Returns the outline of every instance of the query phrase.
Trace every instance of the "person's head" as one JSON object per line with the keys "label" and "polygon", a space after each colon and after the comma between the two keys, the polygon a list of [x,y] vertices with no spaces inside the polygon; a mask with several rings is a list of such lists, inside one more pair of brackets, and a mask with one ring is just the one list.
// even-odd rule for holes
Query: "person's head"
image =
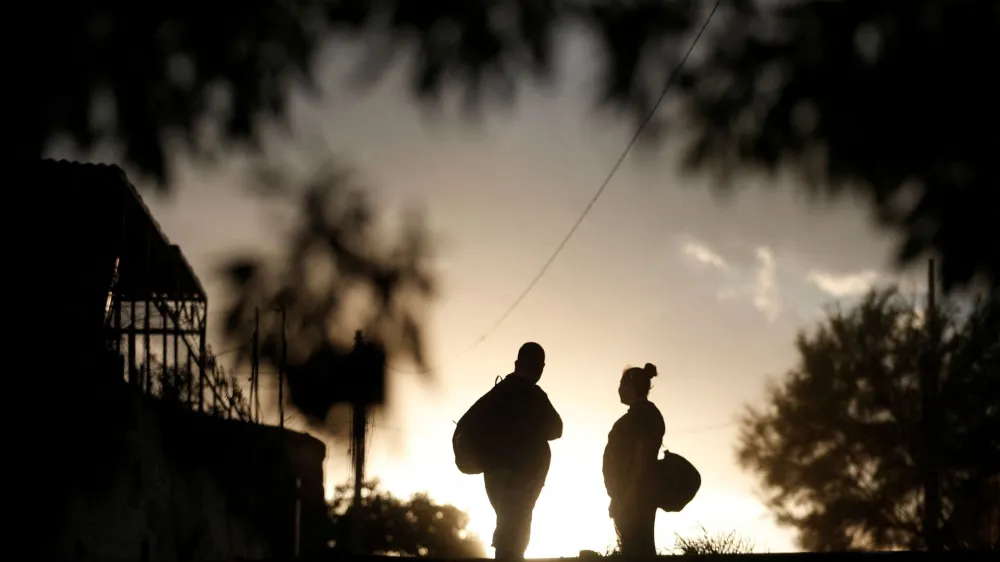
{"label": "person's head", "polygon": [[543,349],[539,344],[533,342],[529,342],[522,345],[519,350],[515,366],[514,374],[525,379],[535,383],[539,381],[545,366],[545,353]]}
{"label": "person's head", "polygon": [[651,379],[657,375],[657,370],[654,364],[648,363],[643,367],[630,367],[625,369],[622,375],[618,391],[621,402],[627,405],[631,405],[646,399],[651,388]]}

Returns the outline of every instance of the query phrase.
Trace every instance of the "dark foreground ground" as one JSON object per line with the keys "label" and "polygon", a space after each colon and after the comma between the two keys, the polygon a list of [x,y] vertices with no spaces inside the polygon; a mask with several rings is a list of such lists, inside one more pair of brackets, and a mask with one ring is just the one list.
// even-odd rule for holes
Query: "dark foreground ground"
{"label": "dark foreground ground", "polygon": [[[994,552],[953,552],[938,554],[922,552],[833,553],[797,553],[683,556],[685,562],[745,561],[750,562],[914,562],[949,561],[962,562],[983,561],[1000,562],[1000,553]],[[256,561],[242,560],[232,562],[373,562],[399,562],[398,558],[374,556],[361,557],[345,556],[334,556],[325,558],[273,559]],[[534,562],[567,562],[581,560],[593,562],[595,558],[564,557],[552,559],[530,559]],[[456,562],[457,559],[436,559],[426,558],[421,562]],[[674,556],[660,556],[655,559],[674,558]],[[620,557],[610,557],[609,562]],[[635,558],[635,562],[644,562]],[[485,562],[490,559],[481,559]]]}

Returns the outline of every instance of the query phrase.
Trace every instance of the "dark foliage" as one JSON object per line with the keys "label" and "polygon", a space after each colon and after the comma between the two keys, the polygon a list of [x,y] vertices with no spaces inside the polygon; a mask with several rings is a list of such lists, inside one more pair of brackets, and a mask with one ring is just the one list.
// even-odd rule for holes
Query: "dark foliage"
{"label": "dark foliage", "polygon": [[[485,550],[479,539],[465,530],[470,518],[463,512],[451,505],[439,505],[423,494],[418,494],[407,500],[401,500],[378,488],[378,482],[366,483],[363,491],[361,505],[361,552],[368,554],[388,554],[427,557],[438,559],[472,559],[485,557]],[[331,506],[332,526],[332,540],[335,550],[350,547],[352,519],[352,498],[350,486],[337,486]]]}
{"label": "dark foliage", "polygon": [[[311,91],[316,54],[327,36],[356,37],[369,47],[359,69],[365,83],[374,81],[403,53],[416,53],[411,91],[420,99],[432,100],[448,86],[468,93],[473,103],[486,99],[511,100],[526,78],[553,75],[553,44],[565,28],[588,29],[605,49],[603,93],[598,98],[641,118],[647,114],[683,47],[708,4],[693,1],[473,0],[256,0],[233,8],[185,1],[132,4],[105,2],[34,4],[17,12],[19,47],[8,51],[9,75],[21,77],[12,92],[7,130],[17,155],[38,157],[53,136],[66,135],[85,148],[102,139],[117,141],[128,163],[165,181],[170,168],[168,146],[176,146],[197,157],[210,157],[222,146],[259,144],[263,122],[283,123],[291,90]],[[998,178],[989,147],[997,145],[999,87],[991,69],[992,54],[1000,51],[1000,6],[985,0],[795,0],[791,2],[724,1],[677,91],[689,141],[688,165],[727,176],[741,170],[796,171],[811,191],[833,194],[848,188],[868,196],[881,222],[905,236],[898,253],[902,264],[938,251],[946,289],[980,278],[1000,284]]]}
{"label": "dark foliage", "polygon": [[349,400],[349,390],[381,384],[376,380],[354,381],[351,360],[352,336],[357,329],[391,359],[409,361],[425,372],[424,342],[421,331],[423,314],[435,293],[435,282],[429,267],[429,241],[418,217],[409,217],[395,237],[391,239],[375,218],[365,191],[354,184],[350,174],[331,167],[303,186],[299,217],[284,247],[288,249],[277,262],[255,255],[233,259],[226,269],[232,297],[225,326],[226,337],[241,347],[237,362],[247,362],[251,350],[245,344],[253,339],[255,310],[260,310],[260,363],[271,366],[261,371],[274,379],[275,369],[283,362],[281,308],[285,309],[289,401],[313,424],[324,424],[334,405]]}
{"label": "dark foliage", "polygon": [[898,256],[906,265],[930,252],[940,252],[944,287],[966,284],[977,275],[1000,284],[1000,239],[994,226],[1000,222],[1000,177],[990,147],[1000,144],[998,133],[1000,89],[991,62],[1000,48],[1000,4],[981,0],[837,0],[797,0],[790,2],[723,2],[731,8],[717,17],[705,42],[706,60],[690,67],[683,81],[683,113],[695,138],[687,153],[687,165],[728,175],[743,171],[794,171],[811,191],[832,194],[848,188],[869,198],[881,222],[904,235]]}
{"label": "dark foliage", "polygon": [[[253,409],[241,383],[235,375],[218,362],[211,347],[207,347],[204,405],[206,413],[216,417],[247,422],[253,421]],[[198,375],[185,367],[176,367],[164,366],[161,362],[154,360],[151,364],[151,377],[148,386],[144,366],[140,366],[138,372],[140,387],[148,388],[151,395],[167,405],[181,406],[185,409],[198,410]]]}
{"label": "dark foliage", "polygon": [[188,1],[133,4],[114,2],[64,2],[24,9],[17,13],[20,47],[10,54],[11,75],[24,77],[13,91],[13,119],[8,130],[20,155],[38,158],[54,135],[66,135],[84,149],[103,139],[118,142],[127,163],[168,183],[170,140],[196,157],[209,157],[227,145],[258,146],[264,122],[283,123],[291,91],[312,92],[316,56],[325,39],[334,35],[361,38],[369,48],[358,69],[363,83],[375,81],[403,53],[416,53],[411,90],[419,99],[430,100],[450,86],[467,93],[474,104],[487,99],[510,101],[525,76],[546,77],[552,74],[553,45],[558,31],[569,24],[590,28],[607,49],[606,99],[621,105],[648,107],[650,101],[639,94],[639,54],[688,29],[695,1],[687,0],[598,5],[572,0],[442,0],[415,2],[404,0],[255,0],[232,6]]}
{"label": "dark foliage", "polygon": [[323,30],[310,22],[321,22],[319,2],[257,0],[240,4],[239,9],[211,3],[185,1],[136,4],[116,2],[60,2],[55,5],[41,3],[18,14],[20,48],[7,55],[23,74],[15,92],[12,134],[18,139],[18,150],[29,156],[39,156],[54,135],[67,135],[85,149],[103,140],[117,142],[127,163],[164,181],[170,169],[166,143],[173,137],[197,156],[210,155],[214,150],[213,139],[254,143],[259,140],[261,119],[284,116],[291,82],[308,83],[310,66]]}
{"label": "dark foliage", "polygon": [[798,338],[799,364],[771,389],[767,407],[749,409],[743,421],[737,456],[742,465],[758,474],[768,495],[768,503],[781,522],[797,529],[802,547],[810,551],[882,548],[923,548],[924,536],[920,515],[922,502],[921,471],[923,461],[918,365],[923,351],[933,353],[942,366],[940,401],[943,414],[940,430],[942,446],[938,459],[941,470],[945,543],[950,548],[986,547],[989,539],[980,523],[999,507],[997,495],[985,493],[1000,472],[1000,302],[982,300],[972,312],[945,311],[939,338],[923,325],[921,312],[892,289],[872,293],[851,311],[835,311],[812,333]]}

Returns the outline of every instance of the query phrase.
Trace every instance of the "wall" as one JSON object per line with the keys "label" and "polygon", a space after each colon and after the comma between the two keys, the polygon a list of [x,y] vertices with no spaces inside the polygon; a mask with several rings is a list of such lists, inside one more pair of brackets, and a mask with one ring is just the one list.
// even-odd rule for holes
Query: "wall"
{"label": "wall", "polygon": [[123,384],[116,385],[100,406],[115,410],[114,415],[105,417],[104,435],[93,434],[102,446],[75,448],[82,452],[92,451],[94,458],[67,459],[65,469],[75,476],[60,500],[65,501],[57,538],[43,545],[45,560],[98,560],[105,562],[148,560],[156,562],[222,560],[234,555],[255,558],[290,555],[293,549],[296,477],[301,479],[302,517],[301,554],[312,555],[325,547],[326,512],[323,487],[324,444],[309,436],[276,428],[216,419],[150,400]]}

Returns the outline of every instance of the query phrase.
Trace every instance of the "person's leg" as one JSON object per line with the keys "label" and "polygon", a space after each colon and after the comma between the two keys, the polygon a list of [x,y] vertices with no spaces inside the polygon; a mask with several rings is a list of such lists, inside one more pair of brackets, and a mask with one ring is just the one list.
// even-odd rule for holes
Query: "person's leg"
{"label": "person's leg", "polygon": [[517,560],[523,557],[523,549],[519,549],[519,519],[521,515],[516,486],[517,482],[508,471],[493,471],[484,475],[484,479],[488,498],[495,511],[497,519],[492,544],[495,550],[495,560]]}
{"label": "person's leg", "polygon": [[613,520],[622,556],[633,558],[649,558],[656,555],[654,533],[656,509],[645,506],[623,507]]}
{"label": "person's leg", "polygon": [[500,558],[503,542],[503,532],[506,526],[506,521],[504,505],[503,482],[497,473],[493,472],[486,472],[484,475],[484,483],[488,499],[496,514],[496,524],[491,545],[496,551],[496,558]]}
{"label": "person's leg", "polygon": [[530,542],[534,502],[523,496],[511,505],[510,515],[507,524],[509,553],[511,559],[520,560],[524,559],[525,552]]}
{"label": "person's leg", "polygon": [[646,505],[639,508],[636,515],[634,526],[636,556],[648,557],[652,557],[656,556],[655,536],[655,520],[657,512],[657,506]]}
{"label": "person's leg", "polygon": [[617,548],[618,554],[622,554],[623,552],[624,535],[622,525],[620,518],[613,516],[612,519],[613,524],[616,535],[617,543]]}
{"label": "person's leg", "polygon": [[521,493],[518,497],[516,518],[516,552],[519,559],[523,560],[525,552],[530,542],[533,511],[547,479],[547,475],[550,465],[550,457],[546,456],[541,462],[530,470],[523,474],[520,487]]}
{"label": "person's leg", "polygon": [[633,526],[628,515],[619,511],[613,519],[614,526],[618,542],[619,553],[623,556],[632,556],[635,544],[632,528]]}
{"label": "person's leg", "polygon": [[542,489],[547,475],[547,464],[530,471],[522,470],[505,473],[503,477],[502,492],[498,489],[496,505],[501,506],[498,510],[498,519],[497,530],[494,535],[494,546],[497,558],[505,558],[511,560],[523,560],[525,552],[530,542],[533,511]]}

